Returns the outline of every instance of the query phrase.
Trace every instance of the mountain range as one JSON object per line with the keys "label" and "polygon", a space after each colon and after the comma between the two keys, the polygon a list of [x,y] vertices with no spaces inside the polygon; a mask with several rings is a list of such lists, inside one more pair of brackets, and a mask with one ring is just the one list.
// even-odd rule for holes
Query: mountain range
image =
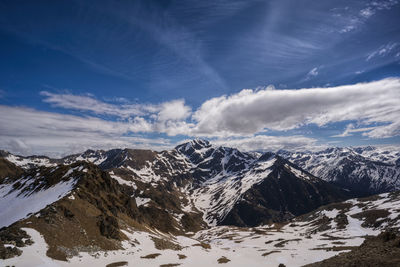
{"label": "mountain range", "polygon": [[[280,151],[273,153],[242,152],[234,148],[216,146],[205,140],[197,139],[180,145],[171,150],[158,152],[149,150],[130,149],[92,150],[58,159],[41,156],[24,157],[0,151],[0,257],[7,262],[22,260],[28,255],[33,242],[45,244],[45,253],[51,263],[74,263],[78,255],[125,250],[127,245],[139,249],[133,255],[149,250],[149,241],[155,250],[182,251],[186,247],[198,247],[212,254],[214,244],[223,235],[230,233],[233,241],[238,241],[234,236],[242,236],[248,243],[262,232],[264,240],[271,229],[290,237],[290,231],[309,231],[310,236],[318,232],[341,230],[359,241],[354,243],[359,246],[367,233],[378,234],[389,226],[398,228],[400,219],[397,214],[400,209],[392,206],[373,214],[364,214],[354,198],[400,190],[400,153],[371,147],[359,148],[332,148],[317,152],[298,152]],[[380,211],[379,202],[398,205],[398,195],[384,194],[364,202]],[[311,258],[292,266],[315,262],[336,255],[340,250],[335,253],[325,253],[322,258]],[[157,256],[148,254],[144,265],[154,266]],[[192,265],[190,260],[178,256],[179,264]],[[89,256],[81,265],[92,261],[93,256]],[[275,257],[274,251],[261,257]],[[216,262],[230,260],[221,256]],[[286,256],[281,263],[292,262]],[[391,218],[385,223],[379,218]],[[292,228],[300,221],[299,229]],[[264,266],[258,261],[255,266]],[[374,229],[369,232],[363,228]]]}

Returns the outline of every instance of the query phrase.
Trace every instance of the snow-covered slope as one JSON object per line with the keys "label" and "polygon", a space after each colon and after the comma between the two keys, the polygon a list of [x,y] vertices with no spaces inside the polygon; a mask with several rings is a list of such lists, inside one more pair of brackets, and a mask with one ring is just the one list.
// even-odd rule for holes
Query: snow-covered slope
{"label": "snow-covered slope", "polygon": [[297,152],[279,151],[278,154],[318,177],[341,186],[363,194],[386,192],[400,189],[400,152],[393,149],[389,150],[381,148],[367,147],[362,147],[358,148],[331,148],[315,152]]}
{"label": "snow-covered slope", "polygon": [[[37,212],[49,205],[66,196],[71,192],[82,173],[86,171],[83,166],[77,166],[75,167],[59,169],[55,166],[48,169],[37,169],[25,174],[20,179],[6,179],[0,186],[0,228],[9,225]],[[54,177],[53,180],[49,177]]]}
{"label": "snow-covered slope", "polygon": [[400,146],[385,146],[379,147],[367,146],[365,147],[357,147],[353,148],[353,151],[359,154],[364,157],[372,160],[390,164],[394,164],[400,166]]}
{"label": "snow-covered slope", "polygon": [[[45,239],[35,230],[27,227],[23,228],[31,237],[33,245],[21,247],[22,252],[21,256],[3,260],[3,265],[28,266],[104,266],[111,264],[122,266],[221,266],[224,262],[229,266],[268,266],[275,267],[282,263],[288,266],[295,267],[323,260],[343,252],[348,252],[362,244],[367,235],[377,235],[386,228],[400,228],[399,218],[400,194],[396,193],[384,194],[368,199],[354,199],[341,203],[328,205],[306,215],[298,217],[285,224],[272,224],[251,228],[241,228],[225,226],[218,226],[185,236],[175,236],[154,231],[150,229],[143,231],[128,227],[122,231],[128,239],[121,241],[121,248],[112,251],[96,250],[77,251],[69,256],[68,261],[61,261],[50,258],[46,255],[47,247]],[[6,246],[15,247],[14,243],[8,242]],[[356,262],[350,262],[350,266],[356,266]]]}
{"label": "snow-covered slope", "polygon": [[24,169],[28,169],[36,167],[43,166],[49,167],[57,165],[55,161],[47,157],[43,156],[33,156],[25,157],[11,154],[11,153],[0,151],[0,156],[1,156],[7,160],[20,167]]}
{"label": "snow-covered slope", "polygon": [[[204,216],[203,217],[208,224],[215,226],[217,223],[222,221],[237,202],[242,198],[243,194],[253,186],[258,184],[268,177],[272,170],[273,165],[276,159],[272,156],[270,159],[260,162],[256,162],[250,166],[246,166],[243,170],[237,171],[228,171],[224,168],[215,175],[208,179],[199,186],[194,189],[190,196],[191,201],[196,208],[203,212]],[[226,165],[222,164],[222,168]]]}

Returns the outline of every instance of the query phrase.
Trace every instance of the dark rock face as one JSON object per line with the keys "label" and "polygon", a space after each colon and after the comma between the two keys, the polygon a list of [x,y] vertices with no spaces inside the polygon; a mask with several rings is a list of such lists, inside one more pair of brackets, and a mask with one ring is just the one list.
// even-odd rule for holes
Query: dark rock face
{"label": "dark rock face", "polygon": [[282,158],[278,157],[273,170],[261,183],[254,186],[246,192],[241,200],[235,205],[231,211],[221,223],[221,225],[254,226],[267,223],[286,221],[294,217],[311,211],[323,205],[349,198],[345,191],[317,178],[312,176],[308,179],[300,179],[287,167],[298,168]]}
{"label": "dark rock face", "polygon": [[20,176],[23,172],[23,170],[14,164],[5,159],[0,157],[0,183],[6,178],[8,177],[13,178]]}

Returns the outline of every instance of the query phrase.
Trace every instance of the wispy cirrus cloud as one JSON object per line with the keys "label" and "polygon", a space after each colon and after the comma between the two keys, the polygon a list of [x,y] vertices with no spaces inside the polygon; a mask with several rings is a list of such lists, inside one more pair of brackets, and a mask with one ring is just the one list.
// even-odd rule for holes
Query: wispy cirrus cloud
{"label": "wispy cirrus cloud", "polygon": [[316,67],[314,68],[313,69],[309,71],[308,75],[311,76],[317,76],[319,72],[318,73],[318,68]]}
{"label": "wispy cirrus cloud", "polygon": [[[143,80],[147,83],[160,82],[168,77],[171,83],[180,83],[183,76],[189,80],[206,80],[215,87],[222,88],[226,87],[225,81],[216,69],[206,60],[202,40],[184,24],[179,23],[170,13],[169,9],[164,8],[160,5],[146,1],[118,2],[103,0],[96,3],[77,1],[69,1],[70,13],[59,9],[64,7],[55,5],[36,5],[32,3],[26,3],[18,8],[17,16],[12,12],[5,12],[0,20],[0,28],[30,42],[67,54],[86,64],[98,72],[132,81]],[[31,10],[39,11],[51,15],[46,19],[37,19],[27,15]],[[143,60],[142,55],[149,59],[153,57],[156,52],[158,60],[150,60],[138,67],[137,62]],[[63,29],[63,38],[53,38],[59,28]],[[11,4],[4,3],[5,11]],[[47,19],[53,19],[54,24],[49,24]],[[140,53],[132,53],[132,50],[142,51]],[[52,16],[57,13],[62,13],[62,16]],[[94,22],[98,26],[95,28],[91,27]],[[154,49],[152,54],[147,48]],[[108,40],[103,40],[106,35]]]}
{"label": "wispy cirrus cloud", "polygon": [[379,57],[384,57],[394,53],[397,58],[400,46],[399,43],[393,42],[395,43],[389,43],[381,46],[376,50],[373,51],[367,55],[366,60],[367,61],[369,61],[374,58]]}
{"label": "wispy cirrus cloud", "polygon": [[382,0],[378,1],[370,1],[367,5],[366,7],[361,10],[360,11],[360,15],[363,17],[368,18],[372,16],[377,12],[381,10],[387,10],[391,9],[394,5],[398,4],[400,2],[397,0]]}
{"label": "wispy cirrus cloud", "polygon": [[314,77],[318,76],[319,74],[320,67],[315,67],[313,68],[308,72],[303,80],[306,81],[312,79]]}
{"label": "wispy cirrus cloud", "polygon": [[356,30],[366,23],[366,21],[379,12],[385,10],[389,10],[400,2],[397,0],[381,0],[379,1],[368,1],[360,9],[354,10],[347,6],[343,8],[336,8],[332,10],[335,16],[340,17],[344,25],[338,31],[343,34],[351,32]]}

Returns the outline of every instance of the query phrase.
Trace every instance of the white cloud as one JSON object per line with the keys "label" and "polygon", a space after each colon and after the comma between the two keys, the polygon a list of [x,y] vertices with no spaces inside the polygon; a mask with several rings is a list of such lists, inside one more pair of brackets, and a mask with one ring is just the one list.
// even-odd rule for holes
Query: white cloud
{"label": "white cloud", "polygon": [[121,99],[123,104],[111,104],[98,100],[91,96],[87,95],[83,96],[71,94],[58,94],[42,91],[40,94],[45,97],[43,101],[49,103],[53,106],[62,108],[87,112],[91,112],[98,115],[109,115],[121,118],[125,121],[130,122],[130,128],[132,132],[164,132],[174,136],[186,130],[187,126],[184,120],[191,115],[191,108],[185,104],[185,101],[181,99],[157,104],[127,104],[128,99]]}
{"label": "white cloud", "polygon": [[84,111],[89,111],[97,114],[112,115],[124,118],[135,116],[149,115],[158,113],[158,117],[160,121],[173,120],[179,120],[187,118],[191,112],[191,108],[185,105],[185,103],[183,99],[168,101],[170,102],[164,102],[160,104],[127,104],[129,101],[125,98],[116,98],[115,100],[122,103],[118,105],[104,102],[96,99],[92,96],[88,95],[80,96],[82,95],[66,94],[59,94],[43,91],[39,93],[45,97],[43,101],[50,104],[55,107]]}
{"label": "white cloud", "polygon": [[218,145],[238,148],[239,150],[246,151],[276,151],[281,149],[290,150],[307,150],[314,149],[319,146],[316,145],[317,141],[316,139],[310,138],[303,136],[299,135],[289,136],[275,136],[260,135],[256,136],[252,136],[243,138],[219,139],[211,142]]}
{"label": "white cloud", "polygon": [[171,120],[175,121],[182,120],[186,119],[191,113],[191,108],[185,105],[185,104],[184,100],[173,100],[175,101],[166,102],[160,105],[160,110],[158,114],[158,120],[161,121],[166,121]]}
{"label": "white cloud", "polygon": [[397,133],[398,122],[400,121],[400,79],[392,78],[373,82],[326,88],[317,88],[293,90],[263,90],[255,91],[247,89],[233,95],[213,98],[203,103],[199,109],[193,115],[196,125],[192,130],[192,134],[208,136],[230,136],[251,135],[267,129],[282,131],[294,129],[307,124],[314,124],[321,126],[334,122],[349,121],[355,120],[360,122],[360,125],[368,125],[375,122],[391,125],[390,127],[379,126],[367,136],[378,138],[380,136],[385,137]]}
{"label": "white cloud", "polygon": [[26,155],[31,153],[53,156],[60,156],[72,153],[81,152],[86,149],[90,148],[99,149],[107,149],[119,147],[136,147],[158,149],[170,148],[171,145],[167,139],[150,139],[137,136],[129,136],[129,133],[134,132],[142,131],[148,126],[144,126],[145,122],[139,118],[132,122],[115,122],[107,121],[92,117],[81,117],[47,112],[43,112],[32,109],[14,107],[0,106],[0,114],[6,114],[0,117],[0,125],[5,126],[0,128],[0,141],[2,148],[12,152]]}
{"label": "white cloud", "polygon": [[[267,129],[281,131],[289,130],[313,123],[322,126],[330,123],[351,120],[359,121],[360,128],[369,128],[371,123],[379,123],[383,125],[363,134],[373,138],[393,136],[398,134],[396,121],[399,121],[399,106],[397,102],[400,98],[400,79],[391,78],[373,82],[326,88],[295,89],[278,90],[271,86],[254,90],[246,89],[230,96],[223,96],[210,99],[205,102],[193,113],[191,108],[185,104],[184,100],[175,100],[155,105],[137,104],[133,105],[125,104],[116,105],[103,102],[88,96],[79,96],[68,94],[41,93],[47,97],[44,101],[60,107],[89,111],[99,114],[113,115],[128,119],[124,121],[129,123],[129,131],[136,133],[147,133],[152,132],[165,133],[171,136],[180,135],[218,137],[252,135]],[[342,135],[346,136],[357,130],[348,128]],[[318,75],[318,67],[310,71],[309,75]]]}

